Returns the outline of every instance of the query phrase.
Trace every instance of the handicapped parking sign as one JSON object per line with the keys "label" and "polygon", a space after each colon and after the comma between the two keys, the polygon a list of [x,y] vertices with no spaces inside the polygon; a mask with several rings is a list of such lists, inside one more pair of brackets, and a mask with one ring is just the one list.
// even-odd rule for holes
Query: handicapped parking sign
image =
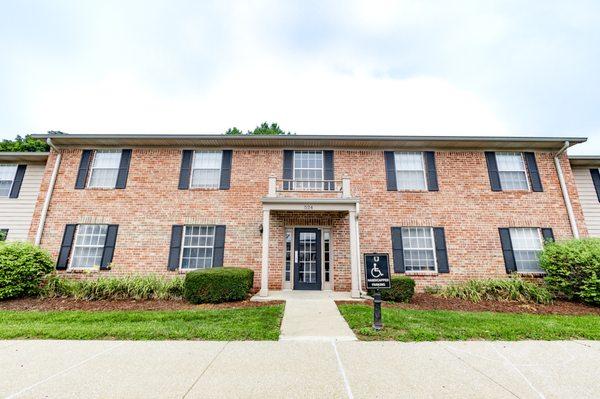
{"label": "handicapped parking sign", "polygon": [[372,254],[365,254],[364,259],[367,289],[379,289],[390,288],[390,278],[389,259],[388,254],[379,254],[376,253]]}

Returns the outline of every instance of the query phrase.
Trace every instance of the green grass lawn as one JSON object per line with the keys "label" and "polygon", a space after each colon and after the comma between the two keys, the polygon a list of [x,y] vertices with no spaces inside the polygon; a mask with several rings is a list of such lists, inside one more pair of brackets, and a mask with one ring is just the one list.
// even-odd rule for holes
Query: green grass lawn
{"label": "green grass lawn", "polygon": [[592,315],[578,316],[521,314],[483,312],[463,312],[438,310],[432,311],[412,310],[384,307],[382,310],[383,330],[377,333],[372,329],[373,307],[366,305],[344,304],[338,306],[342,314],[358,337],[363,340],[427,341],[444,340],[523,340],[527,339],[538,340],[582,339],[600,340],[600,317]]}
{"label": "green grass lawn", "polygon": [[45,339],[111,339],[144,340],[188,339],[197,340],[275,340],[279,339],[280,325],[283,312],[283,305],[276,305],[246,308],[186,310],[172,311],[0,311],[0,339],[30,338]]}

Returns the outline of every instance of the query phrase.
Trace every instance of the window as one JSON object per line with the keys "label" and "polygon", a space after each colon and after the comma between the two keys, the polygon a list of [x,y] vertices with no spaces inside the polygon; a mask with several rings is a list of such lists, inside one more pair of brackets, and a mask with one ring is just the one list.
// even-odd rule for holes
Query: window
{"label": "window", "polygon": [[529,190],[529,185],[524,160],[521,153],[506,153],[496,152],[496,158],[501,186],[502,190]]}
{"label": "window", "polygon": [[0,229],[0,241],[6,241],[8,233],[8,229]]}
{"label": "window", "polygon": [[395,155],[396,170],[397,186],[398,190],[427,190],[426,178],[424,161],[422,152],[396,152]]}
{"label": "window", "polygon": [[195,151],[193,157],[191,183],[191,188],[214,188],[218,189],[220,184],[222,157],[222,151]]}
{"label": "window", "polygon": [[100,266],[105,243],[108,225],[78,225],[77,227],[74,246],[70,264],[70,268],[92,268],[96,266]]}
{"label": "window", "polygon": [[331,248],[330,231],[324,231],[323,236],[323,253],[324,261],[323,259],[324,267],[324,278],[325,282],[330,282],[331,262]]}
{"label": "window", "polygon": [[119,171],[122,151],[120,150],[99,150],[94,153],[88,185],[91,188],[115,188]]}
{"label": "window", "polygon": [[294,189],[299,190],[323,190],[323,181],[324,177],[323,166],[323,151],[294,151]]}
{"label": "window", "polygon": [[429,227],[402,227],[402,238],[404,261],[405,270],[408,272],[413,271],[436,271],[436,263],[435,248],[433,234],[433,229]]}
{"label": "window", "polygon": [[0,164],[0,197],[8,197],[10,194],[17,169],[17,165],[13,164]]}
{"label": "window", "polygon": [[211,268],[213,263],[213,257],[215,233],[215,226],[188,226],[184,228],[181,262],[181,270],[187,270]]}
{"label": "window", "polygon": [[510,233],[511,243],[513,248],[517,271],[525,273],[543,273],[543,271],[539,265],[539,254],[543,247],[543,243],[539,229],[535,228],[509,228]]}
{"label": "window", "polygon": [[292,253],[292,245],[293,229],[286,229],[285,238],[285,281],[288,282],[291,280],[291,273]]}

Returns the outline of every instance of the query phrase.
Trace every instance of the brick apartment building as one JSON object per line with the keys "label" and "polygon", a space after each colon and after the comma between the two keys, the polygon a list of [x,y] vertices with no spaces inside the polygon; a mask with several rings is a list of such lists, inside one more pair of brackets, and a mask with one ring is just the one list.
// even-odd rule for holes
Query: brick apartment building
{"label": "brick apartment building", "polygon": [[564,239],[587,234],[571,168],[565,149],[586,140],[579,138],[340,136],[73,135],[53,134],[36,136],[47,139],[52,146],[30,229],[30,238],[54,255],[59,272],[81,276],[81,270],[108,276],[137,273],[175,275],[192,269],[223,266],[252,268],[255,272],[255,288],[268,296],[268,290],[305,289],[348,291],[357,297],[364,286],[361,266],[364,253],[389,253],[393,271],[412,276],[420,287],[476,278],[503,277],[509,273],[540,274],[536,256],[545,239]]}

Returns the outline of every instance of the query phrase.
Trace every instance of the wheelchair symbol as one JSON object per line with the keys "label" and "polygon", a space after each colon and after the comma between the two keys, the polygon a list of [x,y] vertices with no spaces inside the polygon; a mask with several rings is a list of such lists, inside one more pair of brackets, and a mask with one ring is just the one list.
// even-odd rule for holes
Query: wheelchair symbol
{"label": "wheelchair symbol", "polygon": [[377,262],[379,262],[379,257],[374,257],[373,259],[374,261],[373,266],[370,272],[373,278],[378,278],[382,276],[383,275],[382,271],[378,268]]}

